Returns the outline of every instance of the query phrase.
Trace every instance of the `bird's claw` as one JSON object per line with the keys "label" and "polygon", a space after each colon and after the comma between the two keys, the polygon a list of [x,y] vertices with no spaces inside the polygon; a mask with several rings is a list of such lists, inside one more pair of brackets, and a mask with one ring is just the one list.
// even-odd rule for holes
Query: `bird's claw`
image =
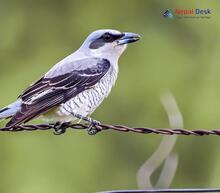
{"label": "bird's claw", "polygon": [[90,135],[94,135],[98,133],[100,131],[98,129],[94,128],[88,128],[88,134]]}
{"label": "bird's claw", "polygon": [[101,124],[99,121],[91,119],[92,118],[88,118],[90,119],[89,123],[90,121],[90,124],[88,128],[88,130],[87,130],[89,135],[93,135],[97,134],[100,130],[95,127],[96,126]]}
{"label": "bird's claw", "polygon": [[54,129],[54,133],[53,131],[54,135],[60,135],[66,132],[67,127],[66,123],[57,122],[56,124],[55,122]]}
{"label": "bird's claw", "polygon": [[71,113],[72,115],[81,120],[83,120],[89,123],[88,129],[87,130],[89,135],[94,135],[100,131],[96,126],[101,124],[100,122],[89,117],[74,113]]}

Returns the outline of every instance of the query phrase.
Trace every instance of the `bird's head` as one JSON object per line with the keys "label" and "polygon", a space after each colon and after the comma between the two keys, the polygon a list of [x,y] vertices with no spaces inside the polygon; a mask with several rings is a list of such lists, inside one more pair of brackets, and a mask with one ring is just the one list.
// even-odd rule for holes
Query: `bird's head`
{"label": "bird's head", "polygon": [[107,56],[111,57],[115,57],[115,59],[118,59],[119,57],[123,52],[126,48],[128,43],[136,42],[140,39],[140,35],[134,33],[117,31],[117,30],[106,29],[104,30],[98,30],[91,33],[86,39],[81,47],[84,51],[87,50],[87,52],[96,56],[103,56],[103,57]]}

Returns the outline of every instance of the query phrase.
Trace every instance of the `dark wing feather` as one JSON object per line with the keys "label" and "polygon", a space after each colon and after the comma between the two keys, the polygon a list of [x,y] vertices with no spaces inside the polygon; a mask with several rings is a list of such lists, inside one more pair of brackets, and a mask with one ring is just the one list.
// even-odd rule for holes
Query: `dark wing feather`
{"label": "dark wing feather", "polygon": [[83,91],[90,88],[96,84],[106,73],[110,67],[110,62],[105,59],[99,59],[95,59],[96,62],[88,67],[73,70],[72,72],[53,77],[50,78],[46,77],[41,78],[40,80],[36,82],[23,92],[20,96],[23,102],[20,111],[17,112],[7,124],[6,126],[11,127],[28,121],[33,118],[38,116],[52,108],[60,104],[64,103],[78,94]]}

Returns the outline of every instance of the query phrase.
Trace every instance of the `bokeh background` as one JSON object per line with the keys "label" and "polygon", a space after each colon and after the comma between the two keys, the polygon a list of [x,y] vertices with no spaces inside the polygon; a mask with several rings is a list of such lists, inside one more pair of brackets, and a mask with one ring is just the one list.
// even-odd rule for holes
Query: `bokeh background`
{"label": "bokeh background", "polygon": [[[220,128],[220,65],[219,61],[220,43],[219,39],[220,31],[220,6],[218,0],[191,1],[169,0],[165,1],[153,0],[134,0],[126,1],[118,0],[104,1],[98,0],[88,1],[54,0],[24,1],[0,0],[0,106],[2,107],[15,100],[18,95],[32,82],[39,78],[43,74],[54,64],[77,49],[88,34],[96,29],[111,28],[123,31],[129,31],[141,34],[142,40],[130,46],[120,60],[120,71],[118,81],[111,94],[92,116],[105,123],[122,124],[132,126],[169,127],[167,115],[160,101],[160,95],[169,90],[176,99],[183,116],[185,128],[203,128],[207,129]],[[161,142],[162,136],[146,135],[109,131],[103,132],[95,136],[90,136],[84,131],[78,131],[68,130],[66,134],[59,136],[52,135],[52,131],[38,132],[0,133],[0,192],[9,193],[47,193],[51,192],[84,193],[115,189],[133,189],[137,188],[136,174],[141,165],[147,160]],[[220,137],[195,137],[183,136],[178,138],[175,150],[178,155],[179,161],[175,177],[170,187],[199,187],[220,186],[220,156],[219,152],[220,142]],[[164,19],[162,13],[167,9],[184,9],[201,8],[210,8],[212,12],[210,19]],[[4,126],[5,122],[1,122],[0,126]]]}

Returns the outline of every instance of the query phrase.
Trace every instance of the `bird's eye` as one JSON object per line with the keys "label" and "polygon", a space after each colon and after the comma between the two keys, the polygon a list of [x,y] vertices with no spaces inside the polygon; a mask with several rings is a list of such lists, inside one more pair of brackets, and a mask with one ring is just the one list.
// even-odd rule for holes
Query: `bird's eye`
{"label": "bird's eye", "polygon": [[112,35],[108,33],[105,33],[103,36],[104,41],[107,42],[112,42],[114,39]]}

